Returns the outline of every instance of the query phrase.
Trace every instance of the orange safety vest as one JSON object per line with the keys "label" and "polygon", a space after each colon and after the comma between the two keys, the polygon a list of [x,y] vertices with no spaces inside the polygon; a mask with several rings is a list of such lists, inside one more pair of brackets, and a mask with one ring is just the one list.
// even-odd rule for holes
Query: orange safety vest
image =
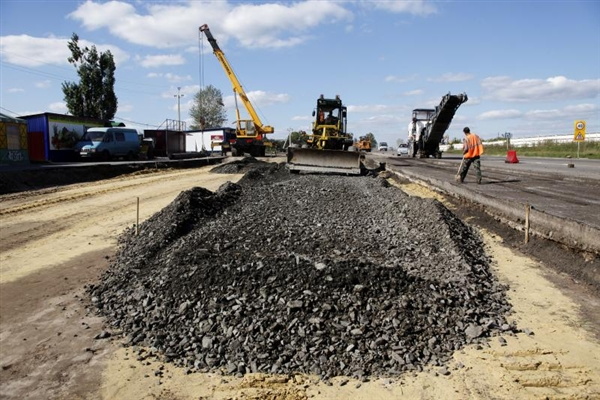
{"label": "orange safety vest", "polygon": [[472,158],[483,155],[484,151],[483,145],[480,138],[476,134],[471,133],[467,134],[463,144],[463,150],[465,158]]}

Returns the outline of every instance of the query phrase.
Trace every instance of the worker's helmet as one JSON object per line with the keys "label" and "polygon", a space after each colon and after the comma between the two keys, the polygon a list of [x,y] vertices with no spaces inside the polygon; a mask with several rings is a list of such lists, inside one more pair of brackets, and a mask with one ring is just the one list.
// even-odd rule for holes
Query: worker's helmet
{"label": "worker's helmet", "polygon": [[463,130],[464,133],[470,133],[470,131],[469,127],[465,127]]}

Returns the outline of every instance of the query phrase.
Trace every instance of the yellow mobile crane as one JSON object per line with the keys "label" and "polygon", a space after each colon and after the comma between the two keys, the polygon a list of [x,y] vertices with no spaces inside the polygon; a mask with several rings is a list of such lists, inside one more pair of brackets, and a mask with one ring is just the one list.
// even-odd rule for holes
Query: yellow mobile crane
{"label": "yellow mobile crane", "polygon": [[[216,56],[232,84],[236,103],[236,134],[234,139],[230,139],[230,143],[232,150],[232,156],[241,155],[247,153],[253,156],[265,156],[266,138],[266,134],[274,133],[274,128],[271,126],[263,125],[251,102],[248,98],[242,86],[225,56],[222,50],[220,49],[207,24],[200,26],[199,30],[205,34],[213,50],[214,55]],[[242,120],[237,105],[237,95],[241,99],[251,119]]]}

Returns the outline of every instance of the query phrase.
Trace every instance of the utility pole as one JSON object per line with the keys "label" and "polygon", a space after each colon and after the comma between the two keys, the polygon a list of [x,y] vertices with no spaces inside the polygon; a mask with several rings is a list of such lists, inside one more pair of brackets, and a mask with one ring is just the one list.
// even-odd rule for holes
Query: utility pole
{"label": "utility pole", "polygon": [[176,97],[177,97],[178,103],[178,131],[181,132],[181,127],[180,108],[180,98],[184,96],[184,94],[180,94],[180,91],[181,87],[178,87],[178,94],[173,96]]}

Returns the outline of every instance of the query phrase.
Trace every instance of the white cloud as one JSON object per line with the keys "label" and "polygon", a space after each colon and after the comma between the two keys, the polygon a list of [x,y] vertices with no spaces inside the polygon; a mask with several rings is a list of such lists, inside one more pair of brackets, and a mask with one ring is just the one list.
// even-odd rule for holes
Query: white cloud
{"label": "white cloud", "polygon": [[4,61],[12,64],[29,67],[37,67],[48,64],[61,65],[68,65],[67,59],[70,55],[67,45],[68,39],[51,37],[47,38],[38,38],[27,35],[12,35],[8,36],[3,36],[0,42],[0,48],[2,52]]}
{"label": "white cloud", "polygon": [[10,88],[6,91],[8,91],[8,93],[17,93],[24,92],[26,91],[22,88]]}
{"label": "white cloud", "polygon": [[435,82],[462,82],[466,81],[471,80],[473,79],[473,75],[465,73],[446,73],[438,77],[428,79],[428,81]]}
{"label": "white cloud", "polygon": [[527,119],[531,120],[546,121],[557,118],[562,114],[560,110],[556,109],[551,109],[549,110],[534,110],[526,112],[523,116]]}
{"label": "white cloud", "polygon": [[[255,108],[277,104],[283,104],[288,102],[290,97],[288,94],[275,94],[258,90],[245,93],[250,101]],[[233,109],[235,108],[235,100],[232,94],[224,97],[224,103],[226,108]],[[238,105],[243,111],[244,107],[242,102],[238,98]]]}
{"label": "white cloud", "polygon": [[313,119],[313,117],[309,116],[295,116],[291,118],[293,119],[291,120],[296,121],[312,121]]}
{"label": "white cloud", "polygon": [[395,112],[403,108],[401,107],[392,105],[374,104],[372,105],[349,105],[347,108],[349,113],[363,113],[380,114],[384,113]]}
{"label": "white cloud", "polygon": [[411,81],[415,81],[416,77],[415,75],[403,77],[404,76],[389,75],[384,78],[385,83],[386,82],[403,83]]}
{"label": "white cloud", "polygon": [[181,86],[179,90],[175,87],[171,87],[168,91],[163,92],[161,95],[162,98],[171,98],[175,97],[176,99],[178,93],[182,96],[180,101],[182,105],[187,98],[187,101],[191,101],[200,89],[199,85],[188,85],[186,86]]}
{"label": "white cloud", "polygon": [[170,73],[158,73],[154,72],[152,73],[148,73],[147,76],[149,78],[165,78],[168,82],[173,83],[179,83],[185,81],[189,81],[193,79],[190,75],[183,76]]}
{"label": "white cloud", "polygon": [[47,88],[51,86],[51,81],[49,80],[45,80],[43,81],[37,82],[35,83],[35,87],[40,88]]}
{"label": "white cloud", "polygon": [[198,28],[202,21],[222,19],[229,7],[226,2],[217,2],[205,3],[195,2],[171,4],[161,4],[151,3],[145,6],[141,3],[137,3],[145,8],[146,13],[142,14],[138,12],[134,6],[126,2],[112,1],[103,3],[87,1],[67,16],[79,22],[88,30],[107,29],[110,33],[131,43],[157,48],[179,47],[196,43],[198,39]]}
{"label": "white cloud", "polygon": [[133,105],[129,104],[118,104],[118,112],[121,113],[126,112],[130,112],[134,109]]}
{"label": "white cloud", "polygon": [[548,122],[549,121],[563,120],[565,119],[574,120],[578,118],[591,118],[600,111],[600,106],[593,104],[579,104],[566,106],[562,108],[542,109],[538,109],[526,111],[522,111],[514,109],[498,110],[491,110],[480,114],[476,119],[483,120],[500,120],[520,118],[527,120]]}
{"label": "white cloud", "polygon": [[492,110],[481,113],[478,117],[478,119],[483,120],[489,120],[504,119],[517,118],[522,116],[524,114],[520,111],[515,109],[509,109],[507,110]]}
{"label": "white cloud", "polygon": [[526,118],[532,120],[542,120],[544,121],[551,118],[554,119],[565,119],[572,120],[584,118],[592,118],[600,113],[600,106],[596,104],[578,104],[576,105],[569,105],[560,109],[538,110],[530,110],[525,115]]}
{"label": "white cloud", "polygon": [[66,104],[63,102],[55,102],[48,105],[48,108],[51,112],[58,113],[66,114],[68,110]]}
{"label": "white cloud", "polygon": [[[11,35],[9,36],[2,36],[0,42],[0,50],[3,55],[3,61],[20,66],[31,67],[37,67],[50,64],[62,66],[69,65],[67,60],[71,55],[67,46],[71,38],[64,38],[50,37],[44,38],[34,37],[27,35]],[[102,44],[96,44],[79,38],[79,48],[96,46],[96,49],[100,52],[105,52],[110,49],[116,64],[126,61],[129,57],[126,52],[115,46]]]}
{"label": "white cloud", "polygon": [[437,9],[433,3],[427,0],[417,0],[405,1],[399,0],[381,1],[363,0],[362,3],[376,8],[395,13],[404,13],[423,16],[437,13]]}
{"label": "white cloud", "polygon": [[223,22],[223,30],[228,34],[236,38],[245,47],[267,47],[273,48],[294,46],[307,40],[309,36],[306,32],[309,28],[313,28],[321,24],[329,24],[341,21],[348,21],[352,19],[352,14],[337,2],[333,1],[310,0],[302,2],[286,4],[279,3],[263,4],[243,4],[233,8],[227,15]]}
{"label": "white cloud", "polygon": [[423,90],[419,89],[417,89],[415,90],[409,91],[402,93],[406,96],[415,96],[420,95],[424,93]]}
{"label": "white cloud", "polygon": [[[37,67],[48,64],[64,66],[70,64],[67,60],[71,55],[67,44],[71,38],[60,38],[52,37],[42,38],[25,35],[12,35],[10,36],[2,36],[0,42],[0,49],[5,61],[9,63],[26,67]],[[79,38],[79,48],[96,46],[96,49],[100,52],[105,52],[110,49],[116,64],[126,61],[129,57],[124,51],[115,46],[102,44],[95,44]]]}
{"label": "white cloud", "polygon": [[172,54],[170,55],[149,55],[142,58],[140,62],[141,66],[145,68],[157,67],[169,65],[183,65],[185,62],[185,58],[180,55],[176,54]]}
{"label": "white cloud", "polygon": [[564,108],[564,112],[571,114],[577,114],[579,113],[589,115],[592,113],[596,113],[600,111],[600,104],[595,104],[589,103],[587,104],[570,105]]}
{"label": "white cloud", "polygon": [[485,97],[499,101],[516,102],[564,100],[572,99],[595,98],[600,95],[600,79],[590,80],[582,80],[578,81],[569,79],[563,76],[550,77],[544,80],[540,79],[531,79],[513,80],[509,77],[503,76],[497,77],[490,77],[483,80],[481,84],[485,94]]}
{"label": "white cloud", "polygon": [[235,37],[243,46],[273,48],[294,46],[308,39],[306,31],[320,24],[351,20],[353,15],[336,1],[310,0],[296,3],[247,4],[229,3],[225,1],[213,2],[196,2],[169,4],[152,4],[145,7],[146,13],[140,13],[129,3],[117,1],[102,3],[87,1],[67,16],[77,21],[90,30],[107,29],[114,35],[132,43],[157,48],[189,47],[198,44],[199,26],[205,23],[219,28],[214,34],[219,44],[223,45],[231,37]]}

